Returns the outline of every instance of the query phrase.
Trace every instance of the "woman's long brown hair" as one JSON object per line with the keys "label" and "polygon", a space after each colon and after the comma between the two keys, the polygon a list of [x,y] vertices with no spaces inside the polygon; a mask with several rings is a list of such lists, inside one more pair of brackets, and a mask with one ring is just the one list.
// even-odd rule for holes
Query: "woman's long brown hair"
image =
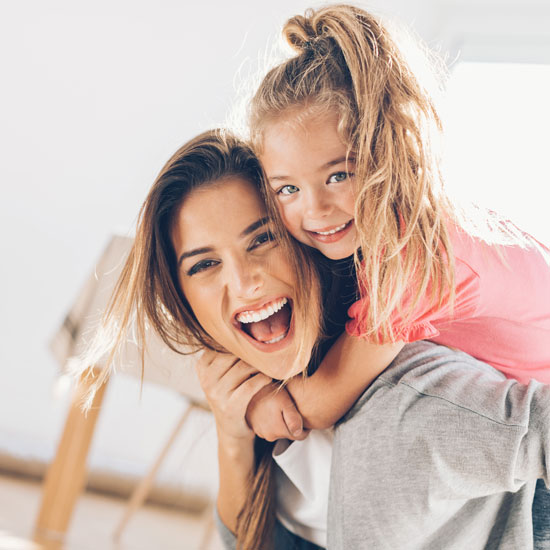
{"label": "woman's long brown hair", "polygon": [[[135,240],[116,286],[109,306],[96,333],[87,350],[78,362],[80,372],[84,372],[90,365],[104,365],[103,371],[92,382],[92,389],[88,399],[89,404],[94,392],[107,378],[129,338],[136,341],[142,352],[143,366],[148,332],[155,331],[169,347],[179,353],[191,353],[205,348],[220,350],[220,346],[205,332],[192,311],[178,283],[176,258],[170,236],[176,215],[188,194],[195,189],[237,177],[252,183],[263,197],[263,171],[253,151],[244,143],[225,131],[215,130],[203,133],[180,148],[165,165],[153,185],[140,211]],[[305,249],[292,241],[285,231],[277,210],[269,212],[278,228],[277,237],[296,276],[295,300],[293,306],[296,338],[299,344],[296,361],[305,369],[313,346],[318,336],[321,316],[319,284],[313,264]],[[251,476],[247,502],[238,517],[237,543],[238,549],[270,549],[274,514],[274,481],[272,471],[271,446],[257,440],[255,469]]]}

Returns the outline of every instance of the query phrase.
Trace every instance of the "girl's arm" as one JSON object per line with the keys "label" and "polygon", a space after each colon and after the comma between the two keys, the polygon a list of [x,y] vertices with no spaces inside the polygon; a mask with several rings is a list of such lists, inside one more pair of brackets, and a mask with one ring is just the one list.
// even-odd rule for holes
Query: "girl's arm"
{"label": "girl's arm", "polygon": [[315,373],[307,378],[297,376],[290,380],[286,387],[292,396],[303,418],[304,426],[311,429],[324,429],[333,426],[352,406],[370,384],[393,360],[404,346],[403,342],[379,345],[351,336],[344,332],[336,341],[324,357]]}
{"label": "girl's arm", "polygon": [[271,382],[271,379],[231,355],[226,355],[206,350],[197,363],[196,368],[199,379],[215,418],[218,441],[219,487],[217,502],[218,513],[222,521],[232,532],[236,531],[238,516],[245,503],[248,489],[254,467],[254,434],[245,421],[245,414],[249,403],[256,393]]}
{"label": "girl's arm", "polygon": [[[303,418],[303,427],[311,429],[324,429],[333,426],[351,407],[372,381],[389,365],[404,346],[403,342],[380,345],[370,343],[362,339],[351,336],[344,332],[331,347],[312,376],[305,378],[299,375],[290,380],[286,386]],[[272,411],[275,406],[272,395],[260,391],[257,396],[250,404],[246,417],[249,424],[258,436],[272,441],[280,438],[295,439],[303,439],[304,435],[295,431],[291,437],[286,428],[282,429],[274,420],[281,417],[283,412],[276,414]]]}

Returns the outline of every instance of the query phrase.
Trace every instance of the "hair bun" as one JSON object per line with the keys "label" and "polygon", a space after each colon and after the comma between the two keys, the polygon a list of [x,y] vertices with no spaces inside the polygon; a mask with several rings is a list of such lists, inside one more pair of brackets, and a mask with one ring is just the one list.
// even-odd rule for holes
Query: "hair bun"
{"label": "hair bun", "polygon": [[299,15],[293,17],[288,20],[284,26],[282,33],[284,38],[294,51],[301,53],[312,48],[312,47],[318,40],[326,35],[326,30],[323,25],[315,24],[315,11],[309,8],[303,16]]}

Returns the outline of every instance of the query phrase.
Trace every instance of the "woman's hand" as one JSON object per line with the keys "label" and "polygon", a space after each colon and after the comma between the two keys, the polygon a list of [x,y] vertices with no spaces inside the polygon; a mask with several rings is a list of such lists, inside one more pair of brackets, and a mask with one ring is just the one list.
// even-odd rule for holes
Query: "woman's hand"
{"label": "woman's hand", "polygon": [[245,418],[247,408],[254,395],[271,382],[271,378],[264,375],[232,355],[206,350],[195,365],[199,380],[214,415],[216,423],[218,443],[219,485],[217,502],[218,512],[222,522],[234,533],[237,526],[237,518],[247,498],[251,476],[254,470],[254,434],[247,424]]}
{"label": "woman's hand", "polygon": [[246,420],[256,435],[268,441],[273,441],[281,439],[304,440],[309,432],[303,429],[303,422],[294,402],[288,391],[277,383],[271,383],[260,390],[251,400],[246,415]]}
{"label": "woman's hand", "polygon": [[206,349],[195,365],[199,380],[215,418],[219,438],[235,440],[253,440],[254,434],[247,423],[245,417],[248,406],[253,397],[263,388],[271,383],[271,379],[231,354],[224,354]]}

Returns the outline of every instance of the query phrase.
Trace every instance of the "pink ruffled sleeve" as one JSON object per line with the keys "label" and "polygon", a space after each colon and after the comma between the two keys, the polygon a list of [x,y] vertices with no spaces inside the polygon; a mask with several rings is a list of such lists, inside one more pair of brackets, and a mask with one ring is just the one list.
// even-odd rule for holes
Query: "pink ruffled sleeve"
{"label": "pink ruffled sleeve", "polygon": [[[453,310],[449,306],[448,295],[444,298],[442,306],[434,305],[430,299],[431,291],[430,287],[416,304],[410,316],[407,316],[414,298],[414,293],[412,289],[408,290],[403,297],[401,308],[397,308],[392,315],[391,323],[395,336],[395,340],[407,343],[425,339],[432,339],[438,336],[440,327],[457,319],[465,319],[473,316],[479,303],[480,289],[479,276],[469,265],[456,258],[455,263],[455,300]],[[350,319],[346,325],[346,331],[353,336],[360,337],[366,333],[365,319],[369,304],[368,296],[356,302],[349,308],[348,313]],[[379,341],[381,334],[370,337],[373,342]]]}

